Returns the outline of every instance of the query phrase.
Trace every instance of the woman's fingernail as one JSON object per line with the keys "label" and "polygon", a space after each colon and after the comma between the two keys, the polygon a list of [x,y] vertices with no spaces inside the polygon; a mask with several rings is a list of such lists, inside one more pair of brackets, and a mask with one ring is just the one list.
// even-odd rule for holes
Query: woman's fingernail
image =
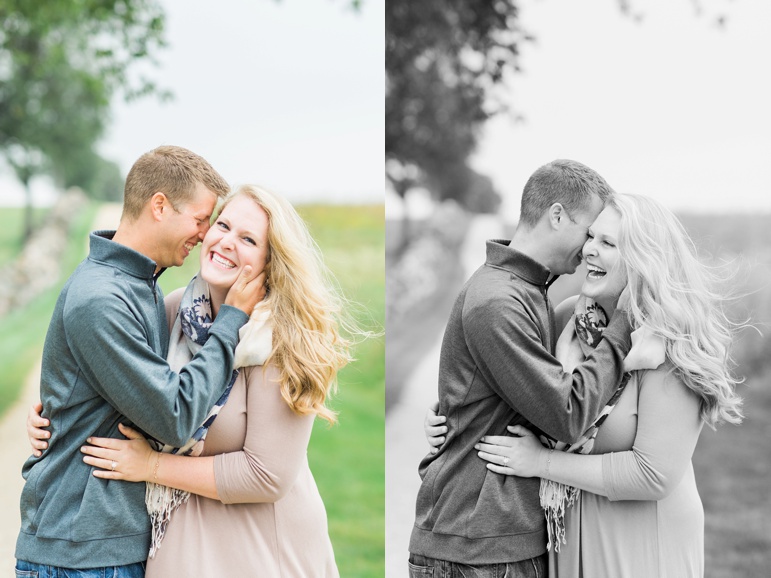
{"label": "woman's fingernail", "polygon": [[479,450],[479,446],[480,448],[479,444],[476,444],[474,447],[474,449]]}
{"label": "woman's fingernail", "polygon": [[88,437],[86,441],[89,443],[92,443],[92,438]]}

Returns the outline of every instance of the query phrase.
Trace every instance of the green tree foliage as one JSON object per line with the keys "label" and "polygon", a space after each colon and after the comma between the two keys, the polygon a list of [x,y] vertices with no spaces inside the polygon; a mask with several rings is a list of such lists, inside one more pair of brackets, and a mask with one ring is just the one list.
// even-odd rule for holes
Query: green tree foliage
{"label": "green tree foliage", "polygon": [[386,174],[397,193],[403,196],[410,187],[419,184],[426,186],[442,199],[455,198],[467,206],[496,207],[500,200],[472,201],[473,191],[484,191],[489,196],[492,185],[481,187],[478,175],[468,167],[468,158],[475,148],[482,123],[502,108],[495,98],[495,87],[503,81],[506,69],[518,70],[519,45],[531,38],[520,28],[515,0],[389,0],[386,5]]}
{"label": "green tree foliage", "polygon": [[163,33],[164,13],[156,0],[47,0],[43,2],[30,2],[23,0],[0,0],[0,149],[2,155],[28,190],[31,178],[40,173],[50,174],[60,187],[75,183],[86,189],[85,182],[74,183],[72,179],[88,164],[96,168],[94,145],[105,130],[112,95],[121,91],[127,99],[160,92],[155,84],[144,76],[131,77],[129,71],[138,62],[154,63],[153,54],[164,45]]}
{"label": "green tree foliage", "polygon": [[90,197],[102,201],[121,202],[123,198],[124,177],[117,163],[103,158],[92,150],[88,149],[75,157],[66,165],[67,171],[62,177],[63,188],[68,188],[74,185],[88,192]]}

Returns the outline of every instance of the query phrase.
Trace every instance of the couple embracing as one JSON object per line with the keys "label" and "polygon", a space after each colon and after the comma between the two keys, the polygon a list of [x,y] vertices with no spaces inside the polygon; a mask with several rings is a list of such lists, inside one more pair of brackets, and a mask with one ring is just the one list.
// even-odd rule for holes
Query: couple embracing
{"label": "couple embracing", "polygon": [[[440,358],[438,412],[429,411],[425,428],[432,450],[420,464],[421,483],[410,545],[409,576],[653,578],[704,576],[704,514],[690,461],[703,425],[741,421],[740,403],[729,367],[732,326],[723,313],[709,270],[698,261],[691,241],[674,215],[650,197],[615,193],[598,173],[575,161],[557,160],[534,171],[523,191],[520,222],[511,241],[487,241],[487,260],[466,283],[455,303],[446,328]],[[579,295],[553,307],[548,298],[549,285],[560,275],[573,273],[583,260],[588,270]]]}
{"label": "couple embracing", "polygon": [[[328,532],[326,512],[308,463],[307,449],[316,416],[334,423],[337,415],[326,405],[338,372],[350,359],[350,341],[342,326],[355,330],[305,223],[284,197],[250,184],[233,190],[205,159],[182,147],[161,146],[139,157],[127,176],[121,220],[117,230],[91,233],[89,255],[65,283],[54,309],[42,356],[41,404],[33,409],[27,424],[35,451],[22,468],[26,482],[21,495],[21,524],[16,547],[16,576],[45,578],[59,576],[131,578],[181,576],[339,576]],[[156,281],[167,267],[180,266],[200,242],[199,274],[166,298]]]}

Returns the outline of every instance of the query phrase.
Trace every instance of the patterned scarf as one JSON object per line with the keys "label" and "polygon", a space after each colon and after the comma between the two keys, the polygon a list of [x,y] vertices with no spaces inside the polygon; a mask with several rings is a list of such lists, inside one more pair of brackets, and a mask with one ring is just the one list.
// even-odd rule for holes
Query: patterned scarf
{"label": "patterned scarf", "polygon": [[[213,320],[210,294],[208,284],[197,274],[190,282],[185,291],[171,332],[168,356],[169,365],[173,371],[179,372],[206,343]],[[239,332],[240,340],[235,352],[236,368],[255,365],[262,365],[272,350],[272,326],[269,320],[269,310],[257,306],[248,323]],[[188,500],[190,493],[147,481],[145,503],[152,522],[152,540],[149,556],[153,558],[160,545],[173,511]],[[202,424],[182,447],[177,448],[152,439],[148,440],[156,451],[197,457],[201,454],[208,431],[221,409],[226,403],[239,372],[235,369],[225,390],[212,408]]]}
{"label": "patterned scarf", "polygon": [[[541,479],[540,496],[541,506],[545,511],[548,533],[548,550],[554,545],[556,551],[559,552],[561,542],[566,544],[564,518],[566,508],[572,506],[580,495],[580,489],[549,480]],[[579,297],[571,323],[584,357],[588,356],[601,340],[602,333],[608,322],[607,316],[604,310],[589,298]],[[599,415],[584,433],[579,440],[572,444],[565,443],[546,436],[541,436],[542,443],[552,449],[572,453],[589,454],[593,448],[599,428],[612,411],[631,377],[631,372],[626,372],[618,387]]]}

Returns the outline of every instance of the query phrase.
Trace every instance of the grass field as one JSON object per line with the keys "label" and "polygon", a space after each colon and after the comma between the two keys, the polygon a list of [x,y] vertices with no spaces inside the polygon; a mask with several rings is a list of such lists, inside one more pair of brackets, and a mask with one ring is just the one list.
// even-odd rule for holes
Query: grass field
{"label": "grass field", "polygon": [[[331,537],[341,576],[380,577],[384,574],[384,363],[385,339],[381,337],[364,341],[355,351],[356,361],[340,373],[339,390],[331,405],[339,412],[339,424],[330,427],[318,419],[309,448],[309,461],[327,509]],[[384,323],[384,206],[342,206],[310,205],[299,207],[345,295],[358,304],[356,315],[365,327],[382,332]],[[38,357],[58,289],[57,287],[24,310],[0,320],[0,365],[4,370],[0,379],[0,415],[15,398],[24,377]],[[199,266],[197,249],[182,268],[169,269],[160,277],[160,285],[166,293],[186,284]],[[66,270],[71,271],[84,254],[84,239],[93,215],[92,210],[72,237]],[[4,219],[3,208],[0,212],[0,225]]]}

